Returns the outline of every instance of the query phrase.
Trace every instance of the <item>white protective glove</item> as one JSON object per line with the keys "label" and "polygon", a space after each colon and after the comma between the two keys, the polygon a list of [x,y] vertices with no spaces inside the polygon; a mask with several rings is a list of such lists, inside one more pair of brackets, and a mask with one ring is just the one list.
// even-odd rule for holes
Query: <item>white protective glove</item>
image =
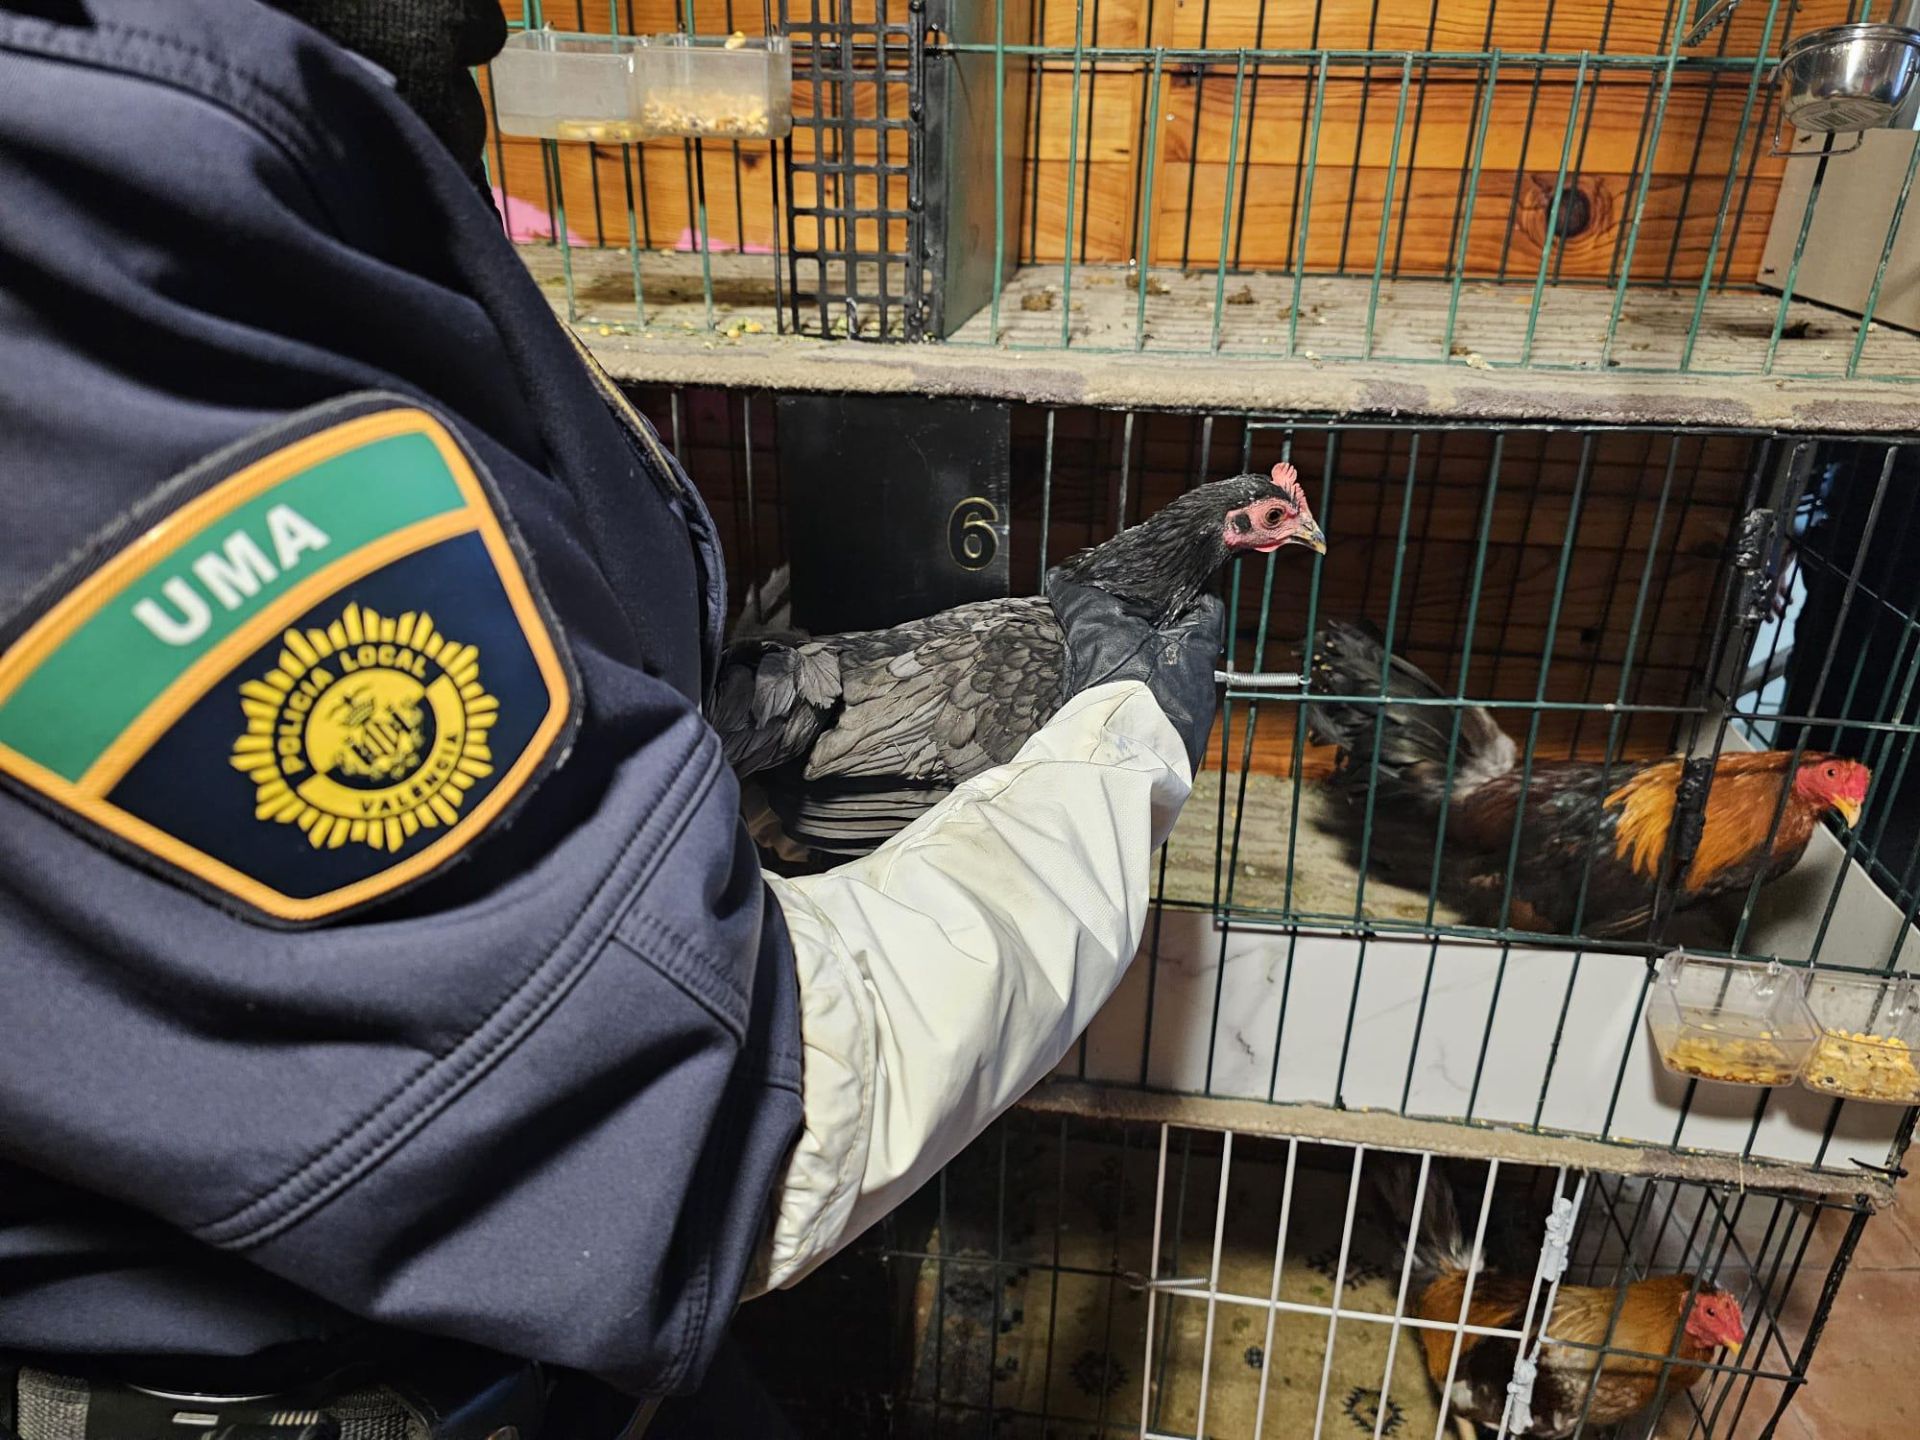
{"label": "white protective glove", "polygon": [[1191,789],[1191,770],[1182,740],[1140,680],[1094,686],[1074,697],[1007,764],[976,776],[871,855],[823,874],[794,880],[767,876],[787,920],[800,981],[805,1125],[777,1197],[771,1232],[748,1293],[794,1283],[906,1198],[1057,1064],[1113,991],[1137,949],[1147,919],[1150,863]]}

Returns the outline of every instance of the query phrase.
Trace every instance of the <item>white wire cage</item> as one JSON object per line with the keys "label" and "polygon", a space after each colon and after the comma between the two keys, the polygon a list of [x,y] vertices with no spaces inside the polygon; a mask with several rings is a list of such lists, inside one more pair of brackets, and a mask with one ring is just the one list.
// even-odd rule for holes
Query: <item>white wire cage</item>
{"label": "white wire cage", "polygon": [[[1117,1125],[1048,1114],[1014,1114],[816,1282],[741,1318],[748,1341],[803,1435],[1145,1437],[1149,1440],[1540,1436],[1741,1440],[1773,1434],[1798,1391],[1867,1210],[1856,1198],[1751,1189],[1177,1125]],[[1438,1297],[1412,1248],[1426,1191],[1444,1185],[1456,1197],[1472,1277]],[[1738,1301],[1748,1336],[1740,1352],[1682,1350],[1680,1304],[1718,1289]],[[796,1332],[816,1332],[830,1317],[835,1355],[873,1345],[866,1367],[822,1363]],[[1649,1328],[1634,1296],[1649,1285],[1667,1297],[1660,1323]]]}

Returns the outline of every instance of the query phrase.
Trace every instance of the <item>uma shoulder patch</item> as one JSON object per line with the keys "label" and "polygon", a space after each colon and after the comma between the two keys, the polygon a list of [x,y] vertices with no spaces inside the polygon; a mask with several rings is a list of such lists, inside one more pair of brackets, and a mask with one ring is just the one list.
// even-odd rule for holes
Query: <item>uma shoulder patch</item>
{"label": "uma shoulder patch", "polygon": [[221,895],[283,922],[322,919],[383,896],[445,864],[485,831],[558,753],[574,712],[569,674],[550,621],[476,463],[446,426],[428,412],[384,396],[323,407],[215,459],[166,487],[152,508],[95,550],[60,599],[17,635],[0,658],[0,770],[128,846]]}

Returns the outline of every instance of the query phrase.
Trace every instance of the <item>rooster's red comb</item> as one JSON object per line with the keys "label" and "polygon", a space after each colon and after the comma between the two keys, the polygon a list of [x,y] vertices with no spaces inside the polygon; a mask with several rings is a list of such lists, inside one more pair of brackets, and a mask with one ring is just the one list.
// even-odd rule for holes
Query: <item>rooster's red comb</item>
{"label": "rooster's red comb", "polygon": [[1271,476],[1272,482],[1284,490],[1299,494],[1300,490],[1297,471],[1291,463],[1283,461],[1278,463],[1272,468]]}

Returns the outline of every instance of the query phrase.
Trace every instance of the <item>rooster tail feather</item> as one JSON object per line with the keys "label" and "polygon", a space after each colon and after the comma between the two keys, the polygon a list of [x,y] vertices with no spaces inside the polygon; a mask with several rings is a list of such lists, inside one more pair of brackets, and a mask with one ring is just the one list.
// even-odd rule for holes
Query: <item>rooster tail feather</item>
{"label": "rooster tail feather", "polygon": [[[1376,769],[1379,797],[1436,810],[1444,794],[1450,751],[1452,756],[1452,791],[1455,798],[1514,768],[1517,747],[1484,707],[1406,703],[1451,698],[1430,677],[1406,660],[1389,654],[1377,633],[1365,626],[1335,621],[1324,627],[1317,638],[1312,689],[1326,695],[1379,695],[1386,674],[1385,702],[1308,701],[1309,731],[1318,743],[1335,745],[1341,750],[1341,772],[1351,783],[1364,785]],[[1457,749],[1451,741],[1456,710],[1460,719]]]}
{"label": "rooster tail feather", "polygon": [[1414,1268],[1423,1276],[1472,1272],[1479,1269],[1460,1218],[1448,1170],[1437,1158],[1430,1163],[1424,1193],[1419,1188],[1419,1165],[1412,1156],[1382,1155],[1374,1162],[1373,1180],[1391,1231],[1399,1237],[1406,1237],[1419,1191],[1419,1222],[1413,1229]]}

